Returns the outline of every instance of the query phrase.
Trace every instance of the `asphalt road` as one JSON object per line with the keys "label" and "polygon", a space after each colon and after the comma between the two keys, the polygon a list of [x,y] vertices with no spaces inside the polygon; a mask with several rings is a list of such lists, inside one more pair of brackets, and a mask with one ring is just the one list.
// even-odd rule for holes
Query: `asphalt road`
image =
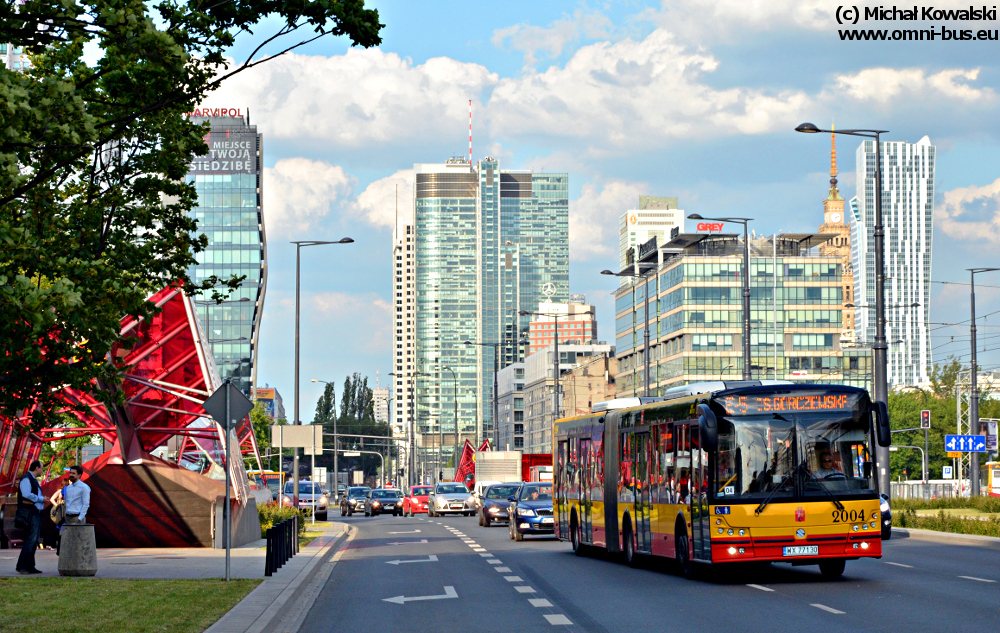
{"label": "asphalt road", "polygon": [[496,631],[515,632],[565,630],[604,632],[646,631],[747,631],[776,632],[941,631],[968,628],[991,631],[1000,628],[1000,550],[899,538],[886,542],[883,560],[849,561],[843,579],[824,581],[815,566],[792,567],[784,564],[748,568],[718,567],[701,571],[695,581],[678,576],[670,563],[654,562],[633,570],[614,557],[576,557],[567,544],[543,537],[528,537],[520,544],[509,539],[507,527],[479,528],[476,518],[454,517],[432,519],[382,516],[343,518],[359,530],[340,559],[300,630],[307,632],[338,632],[370,627],[409,632]]}

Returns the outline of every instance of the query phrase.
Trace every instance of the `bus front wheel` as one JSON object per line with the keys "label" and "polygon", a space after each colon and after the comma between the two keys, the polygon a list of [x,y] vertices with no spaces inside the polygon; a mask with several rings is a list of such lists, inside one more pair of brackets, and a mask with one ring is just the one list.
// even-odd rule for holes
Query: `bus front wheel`
{"label": "bus front wheel", "polygon": [[690,556],[689,541],[686,530],[686,526],[680,522],[675,527],[675,556],[678,567],[682,575],[686,578],[692,578],[693,574],[693,563]]}
{"label": "bus front wheel", "polygon": [[632,527],[631,526],[631,519],[626,516],[626,519],[623,532],[623,547],[626,561],[629,566],[634,568],[638,566],[639,559],[636,553]]}

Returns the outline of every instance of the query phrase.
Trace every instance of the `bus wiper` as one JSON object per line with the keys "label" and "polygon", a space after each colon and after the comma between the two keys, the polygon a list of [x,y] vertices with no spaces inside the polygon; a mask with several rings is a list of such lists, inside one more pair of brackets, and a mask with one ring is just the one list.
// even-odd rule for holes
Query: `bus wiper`
{"label": "bus wiper", "polygon": [[821,480],[817,479],[811,479],[811,483],[817,484],[822,491],[832,499],[834,503],[838,510],[844,510],[845,508],[838,498],[829,490]]}
{"label": "bus wiper", "polygon": [[755,510],[755,516],[758,516],[766,507],[777,492],[791,479],[791,475],[786,473],[776,487],[769,493]]}

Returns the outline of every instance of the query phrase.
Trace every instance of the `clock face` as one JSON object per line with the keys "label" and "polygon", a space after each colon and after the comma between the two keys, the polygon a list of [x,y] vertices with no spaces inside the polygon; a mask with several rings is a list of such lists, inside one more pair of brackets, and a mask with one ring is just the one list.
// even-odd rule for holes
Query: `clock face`
{"label": "clock face", "polygon": [[830,218],[833,223],[837,223],[841,221],[841,216],[840,214],[835,212],[831,214]]}

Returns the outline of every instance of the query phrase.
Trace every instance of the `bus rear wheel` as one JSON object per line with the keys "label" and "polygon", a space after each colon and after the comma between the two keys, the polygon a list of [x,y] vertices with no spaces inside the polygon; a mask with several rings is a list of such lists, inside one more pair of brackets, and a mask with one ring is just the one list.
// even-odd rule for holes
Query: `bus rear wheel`
{"label": "bus rear wheel", "polygon": [[844,571],[846,562],[845,559],[827,559],[820,562],[819,565],[820,571],[823,577],[828,578],[836,578],[841,577]]}
{"label": "bus rear wheel", "polygon": [[693,574],[693,563],[690,556],[689,543],[685,525],[679,522],[675,528],[675,558],[679,569],[682,575],[686,578],[692,578]]}
{"label": "bus rear wheel", "polygon": [[623,532],[623,540],[625,559],[628,565],[634,568],[638,566],[639,562],[639,558],[636,553],[631,524],[631,520],[627,518]]}
{"label": "bus rear wheel", "polygon": [[580,541],[579,531],[577,519],[575,513],[571,516],[570,527],[570,538],[572,549],[577,556],[582,556],[585,554],[583,546]]}

